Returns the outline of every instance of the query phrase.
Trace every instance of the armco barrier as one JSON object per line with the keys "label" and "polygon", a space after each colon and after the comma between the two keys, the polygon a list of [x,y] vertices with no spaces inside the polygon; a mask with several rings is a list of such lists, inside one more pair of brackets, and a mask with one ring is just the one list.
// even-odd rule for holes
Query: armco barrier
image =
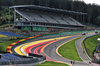
{"label": "armco barrier", "polygon": [[32,54],[34,53],[30,53],[27,55],[35,57],[44,57],[42,55]]}
{"label": "armco barrier", "polygon": [[[12,57],[8,57],[6,56],[0,59],[0,66],[2,66],[2,65],[7,65],[7,66],[10,66],[10,65],[21,65],[21,64],[29,64],[30,65],[31,64],[31,65],[35,65],[44,62],[46,60],[46,57],[41,57],[41,58],[40,57],[39,58],[37,57],[36,59],[35,57],[26,57],[26,56],[19,56],[17,55],[17,56],[15,55],[15,57],[13,58]],[[2,60],[2,59],[6,59],[6,60]],[[19,57],[21,57],[19,58]],[[17,60],[16,59],[17,58]],[[16,57],[16,58],[15,57]],[[18,57],[18,58],[17,57]],[[27,65],[28,66],[28,65]]]}
{"label": "armco barrier", "polygon": [[91,31],[86,30],[82,31],[74,31],[64,32],[52,34],[47,34],[42,36],[48,36],[61,35],[69,35],[76,34],[87,33],[96,32],[100,32],[100,31]]}
{"label": "armco barrier", "polygon": [[83,44],[85,49],[85,51],[89,59],[92,61],[93,57],[91,57],[87,51],[85,44],[85,40],[91,37],[98,35],[100,35],[100,34],[95,34],[97,35],[94,35],[87,37],[83,40]]}

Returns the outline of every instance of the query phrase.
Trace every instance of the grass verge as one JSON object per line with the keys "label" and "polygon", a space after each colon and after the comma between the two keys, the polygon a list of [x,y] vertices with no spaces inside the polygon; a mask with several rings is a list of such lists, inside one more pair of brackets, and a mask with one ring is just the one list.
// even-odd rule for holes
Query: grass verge
{"label": "grass verge", "polygon": [[47,61],[41,64],[35,66],[69,66],[69,65],[62,63],[55,62],[51,61]]}
{"label": "grass verge", "polygon": [[78,39],[75,39],[71,41],[66,43],[59,48],[58,51],[62,56],[68,59],[76,61],[82,61],[78,54],[75,44],[76,40],[80,39],[81,38],[76,38]]}
{"label": "grass verge", "polygon": [[91,58],[93,58],[93,53],[96,48],[96,47],[98,43],[97,39],[100,38],[100,35],[96,35],[96,36],[91,37],[85,40],[85,43],[86,49]]}
{"label": "grass verge", "polygon": [[11,40],[6,42],[0,43],[0,51],[6,51],[7,47],[11,44],[17,41],[18,41],[22,39],[17,39],[15,40]]}
{"label": "grass verge", "polygon": [[[4,28],[9,27],[9,24],[4,24],[6,25],[0,25],[0,28]],[[10,24],[10,26],[13,26],[13,24]]]}

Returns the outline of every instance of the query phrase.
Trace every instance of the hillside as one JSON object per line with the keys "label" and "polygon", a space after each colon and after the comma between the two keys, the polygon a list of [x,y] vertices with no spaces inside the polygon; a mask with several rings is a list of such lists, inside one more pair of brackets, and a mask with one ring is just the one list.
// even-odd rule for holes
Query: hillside
{"label": "hillside", "polygon": [[[61,9],[68,10],[72,11],[81,12],[87,13],[87,16],[85,16],[85,22],[83,23],[87,24],[88,23],[99,26],[100,22],[100,6],[95,4],[87,4],[83,1],[77,0],[73,1],[73,0],[68,1],[70,0],[29,0],[31,1],[27,0],[0,0],[0,24],[2,24],[3,22],[3,24],[8,22],[9,18],[8,19],[9,15],[8,17],[9,10],[7,9],[11,6],[18,5],[34,5],[47,6],[48,7]],[[13,11],[11,9],[11,13],[12,15],[10,16],[12,21],[13,21]],[[77,21],[81,22],[82,20],[82,18],[81,18],[78,20]]]}

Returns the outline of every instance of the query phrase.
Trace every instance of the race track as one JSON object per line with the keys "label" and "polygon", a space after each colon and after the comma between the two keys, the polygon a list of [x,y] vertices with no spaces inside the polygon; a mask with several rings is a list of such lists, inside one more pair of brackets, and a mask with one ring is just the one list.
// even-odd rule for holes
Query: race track
{"label": "race track", "polygon": [[[56,50],[57,48],[58,47],[62,44],[63,44],[75,38],[80,37],[82,36],[74,36],[76,37],[72,37],[60,40],[49,45],[45,47],[43,53],[48,57],[57,61],[59,61],[67,63],[71,63],[71,60],[65,58],[57,54]],[[73,66],[88,66],[90,65],[84,62],[75,61],[75,65],[74,63]],[[57,47],[55,47],[56,45]]]}
{"label": "race track", "polygon": [[[71,60],[65,58],[60,55],[59,54],[57,51],[58,47],[67,42],[76,38],[78,38],[82,36],[80,35],[74,35],[72,36],[68,36],[60,37],[62,36],[58,37],[54,38],[55,37],[43,37],[36,39],[30,41],[32,42],[29,42],[22,44],[19,45],[14,47],[13,49],[12,47],[12,52],[15,53],[19,54],[20,55],[26,55],[27,57],[28,53],[32,53],[40,55],[46,56],[46,60],[49,61],[57,61],[65,63],[71,65]],[[83,50],[81,46],[81,41],[85,40],[84,39],[84,38],[77,40],[75,44],[79,55],[80,57],[83,61],[84,62],[76,61],[74,62],[76,63],[71,66],[90,66],[88,62],[89,62],[89,61],[83,52]]]}

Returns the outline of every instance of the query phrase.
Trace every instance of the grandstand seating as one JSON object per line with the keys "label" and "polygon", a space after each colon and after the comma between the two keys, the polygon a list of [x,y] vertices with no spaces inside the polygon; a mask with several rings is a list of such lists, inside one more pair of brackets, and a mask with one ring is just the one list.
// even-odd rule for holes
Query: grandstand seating
{"label": "grandstand seating", "polygon": [[0,34],[5,35],[11,37],[22,38],[26,38],[26,36],[21,35],[10,32],[0,32]]}
{"label": "grandstand seating", "polygon": [[5,55],[1,55],[0,64],[0,65],[4,65],[17,64],[21,64],[25,63],[23,64],[35,63],[39,61],[43,61],[43,59],[46,60],[44,59],[46,58],[41,58],[41,60],[38,60],[38,58],[29,57],[16,55],[12,54],[3,54]]}
{"label": "grandstand seating", "polygon": [[5,53],[5,55],[1,55],[1,59],[2,63],[4,61],[16,61],[22,59],[20,57],[10,54],[6,55]]}
{"label": "grandstand seating", "polygon": [[61,15],[59,14],[55,14],[51,13],[53,14],[49,13],[45,13],[41,12],[43,13],[34,11],[29,11],[17,9],[16,12],[18,13],[29,21],[33,21],[45,23],[49,23],[62,24],[71,25],[84,26],[77,21],[70,17]]}

